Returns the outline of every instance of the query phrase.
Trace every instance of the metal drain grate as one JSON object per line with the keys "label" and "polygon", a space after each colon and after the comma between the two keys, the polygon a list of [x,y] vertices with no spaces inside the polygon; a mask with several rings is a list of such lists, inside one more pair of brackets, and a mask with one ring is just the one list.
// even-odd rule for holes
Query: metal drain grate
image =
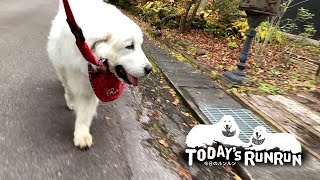
{"label": "metal drain grate", "polygon": [[218,123],[223,116],[224,115],[229,115],[233,116],[241,131],[239,135],[239,138],[244,142],[249,142],[249,140],[252,134],[255,127],[260,125],[265,127],[269,133],[274,133],[275,131],[265,123],[261,120],[257,120],[254,115],[250,110],[244,109],[238,109],[218,108],[199,108],[213,124]]}

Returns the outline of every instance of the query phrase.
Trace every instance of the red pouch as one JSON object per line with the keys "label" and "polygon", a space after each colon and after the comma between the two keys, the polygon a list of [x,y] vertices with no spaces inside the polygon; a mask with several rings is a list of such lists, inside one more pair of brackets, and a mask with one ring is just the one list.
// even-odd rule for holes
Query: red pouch
{"label": "red pouch", "polygon": [[98,70],[93,69],[91,65],[89,63],[88,68],[89,77],[91,84],[92,88],[99,100],[103,102],[107,102],[115,100],[120,97],[125,87],[125,83],[119,80],[108,68],[106,70],[100,69],[96,69]]}

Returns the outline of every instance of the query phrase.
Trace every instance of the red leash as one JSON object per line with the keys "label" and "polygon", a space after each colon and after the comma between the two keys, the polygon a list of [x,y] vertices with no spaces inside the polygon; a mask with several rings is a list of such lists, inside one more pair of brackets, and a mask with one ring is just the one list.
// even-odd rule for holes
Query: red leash
{"label": "red leash", "polygon": [[89,62],[97,66],[103,66],[104,64],[96,59],[92,53],[85,40],[83,33],[81,29],[78,25],[75,20],[69,4],[68,0],[63,0],[63,3],[65,11],[67,17],[67,21],[71,30],[71,31],[74,35],[76,39],[76,44],[83,57]]}

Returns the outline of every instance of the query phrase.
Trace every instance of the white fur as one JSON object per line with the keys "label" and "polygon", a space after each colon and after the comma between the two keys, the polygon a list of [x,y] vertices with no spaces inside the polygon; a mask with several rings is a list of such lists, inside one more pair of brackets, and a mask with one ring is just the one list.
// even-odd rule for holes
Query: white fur
{"label": "white fur", "polygon": [[[216,142],[220,142],[220,143],[228,145],[241,146],[243,143],[238,137],[240,130],[236,122],[235,122],[233,117],[229,115],[224,115],[218,123],[211,125],[197,125],[192,128],[188,134],[186,138],[186,144],[187,146],[192,148],[199,147],[206,147],[206,145],[211,145]],[[223,133],[221,132],[225,130],[226,125],[230,126],[232,131],[235,131],[236,133],[235,135],[231,137],[227,137],[222,134]]]}
{"label": "white fur", "polygon": [[[97,59],[103,58],[108,59],[108,63],[111,71],[115,73],[115,65],[122,65],[129,74],[137,78],[141,78],[146,76],[144,68],[151,65],[141,49],[141,45],[143,41],[143,35],[140,28],[131,20],[120,12],[116,7],[97,0],[93,1],[87,0],[69,0],[70,5],[78,24],[82,29],[87,43],[90,47],[96,43],[95,49],[92,51]],[[56,70],[58,77],[61,81],[65,89],[65,98],[68,107],[76,112],[76,118],[74,136],[74,145],[83,148],[92,146],[92,137],[89,132],[90,127],[93,117],[96,113],[96,109],[99,102],[92,89],[89,81],[87,69],[88,62],[82,56],[76,46],[75,39],[66,22],[66,15],[60,1],[60,7],[58,13],[52,23],[52,27],[49,35],[47,48],[49,57]],[[135,46],[133,50],[125,48],[133,43]]]}
{"label": "white fur", "polygon": [[[254,130],[253,134],[250,139],[250,140],[249,144],[253,146],[248,149],[258,151],[266,150],[270,150],[275,148],[279,148],[282,151],[290,151],[295,154],[298,153],[302,152],[300,143],[299,142],[292,134],[286,133],[268,133],[265,127],[261,126],[257,126]],[[260,139],[265,139],[265,141],[260,145],[256,145],[252,143],[252,138],[258,139],[257,138],[257,136],[260,136]]]}
{"label": "white fur", "polygon": [[219,123],[211,125],[202,125],[204,124],[197,125],[192,128],[188,134],[186,138],[186,142],[185,142],[187,146],[192,148],[199,147],[205,147],[208,145],[213,145],[211,144],[215,143],[216,135],[215,131],[216,132],[220,129],[219,127]]}

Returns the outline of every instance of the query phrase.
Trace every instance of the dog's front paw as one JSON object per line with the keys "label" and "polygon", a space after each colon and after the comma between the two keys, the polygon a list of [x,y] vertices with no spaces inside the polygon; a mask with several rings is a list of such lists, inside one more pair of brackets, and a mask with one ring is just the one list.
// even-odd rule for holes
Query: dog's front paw
{"label": "dog's front paw", "polygon": [[92,137],[90,133],[89,132],[85,133],[78,132],[77,134],[75,131],[74,136],[74,144],[75,146],[80,148],[81,149],[87,149],[91,147],[92,145]]}

